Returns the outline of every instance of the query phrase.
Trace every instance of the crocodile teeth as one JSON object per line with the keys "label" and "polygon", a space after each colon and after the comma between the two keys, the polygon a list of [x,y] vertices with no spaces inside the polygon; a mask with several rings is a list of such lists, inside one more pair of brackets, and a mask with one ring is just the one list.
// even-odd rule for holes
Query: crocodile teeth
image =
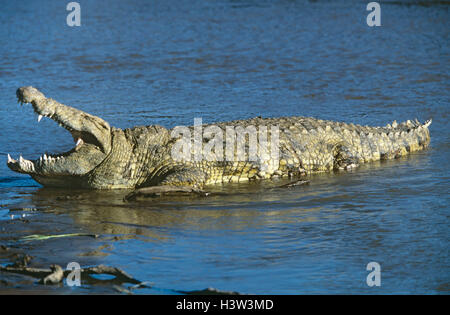
{"label": "crocodile teeth", "polygon": [[76,144],[77,147],[79,145],[84,142],[83,141],[81,138],[78,138]]}
{"label": "crocodile teeth", "polygon": [[44,116],[40,115],[38,117],[38,122],[40,122],[43,117]]}
{"label": "crocodile teeth", "polygon": [[27,171],[35,171],[34,163],[28,160],[23,159],[21,155],[19,158],[19,164],[21,169]]}
{"label": "crocodile teeth", "polygon": [[13,162],[13,160],[10,155],[11,154],[6,155],[8,156],[8,163]]}

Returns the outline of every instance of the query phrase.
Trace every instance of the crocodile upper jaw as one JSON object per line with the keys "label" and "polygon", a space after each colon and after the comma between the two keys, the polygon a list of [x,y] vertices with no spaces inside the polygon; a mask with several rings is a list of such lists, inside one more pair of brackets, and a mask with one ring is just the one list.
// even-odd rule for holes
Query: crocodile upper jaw
{"label": "crocodile upper jaw", "polygon": [[101,119],[70,107],[58,103],[50,99],[46,99],[44,95],[36,89],[32,87],[24,87],[17,90],[18,103],[22,104],[31,103],[37,116],[37,121],[40,122],[43,117],[48,117],[70,132],[76,145],[70,150],[66,152],[58,154],[42,154],[37,160],[30,160],[26,159],[21,156],[17,159],[12,158],[8,153],[7,166],[12,170],[23,174],[48,176],[55,175],[81,175],[87,173],[101,162],[110,150],[109,125]]}

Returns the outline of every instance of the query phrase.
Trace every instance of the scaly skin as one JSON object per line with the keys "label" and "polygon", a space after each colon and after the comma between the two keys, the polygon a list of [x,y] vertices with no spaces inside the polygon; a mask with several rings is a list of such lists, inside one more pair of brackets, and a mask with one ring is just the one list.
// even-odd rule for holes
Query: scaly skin
{"label": "scaly skin", "polygon": [[[222,146],[225,151],[226,126],[259,129],[264,126],[268,129],[267,140],[270,149],[272,137],[271,126],[278,127],[279,160],[267,159],[240,162],[235,151],[232,161],[227,161],[223,154],[218,158],[200,159],[187,161],[174,159],[172,152],[181,136],[172,137],[175,131],[159,126],[136,127],[124,130],[111,127],[102,119],[88,114],[45,97],[42,93],[32,87],[24,87],[17,90],[18,101],[32,104],[36,113],[49,117],[59,123],[70,132],[78,144],[73,150],[58,156],[46,157],[33,161],[8,159],[8,165],[12,170],[30,175],[37,181],[46,186],[100,189],[133,188],[155,186],[186,186],[198,189],[211,184],[234,182],[280,177],[296,177],[307,174],[352,168],[362,163],[386,159],[393,159],[425,148],[429,145],[430,137],[428,127],[431,121],[424,124],[408,121],[401,124],[393,123],[384,127],[370,127],[303,117],[257,118],[201,126],[204,131],[212,126],[223,133]],[[205,149],[211,138],[204,135],[203,140],[203,152],[211,152]],[[197,127],[189,127],[189,130],[193,136]],[[251,131],[246,137],[251,137]]]}

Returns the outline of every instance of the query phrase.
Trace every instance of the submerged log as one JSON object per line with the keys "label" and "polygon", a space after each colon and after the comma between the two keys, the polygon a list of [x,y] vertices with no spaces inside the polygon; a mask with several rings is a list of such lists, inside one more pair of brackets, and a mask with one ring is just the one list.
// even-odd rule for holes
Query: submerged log
{"label": "submerged log", "polygon": [[[23,266],[0,266],[0,272],[7,272],[21,274],[40,279],[39,284],[55,284],[59,283],[73,271],[71,270],[64,270],[58,265],[51,265],[49,269],[43,268],[35,268]],[[124,271],[118,268],[102,265],[92,267],[82,268],[79,270],[81,278],[93,281],[93,279],[88,276],[95,274],[95,275],[106,274],[115,276],[115,278],[111,280],[104,280],[107,281],[111,281],[117,283],[122,283],[143,284],[142,282],[129,275]]]}

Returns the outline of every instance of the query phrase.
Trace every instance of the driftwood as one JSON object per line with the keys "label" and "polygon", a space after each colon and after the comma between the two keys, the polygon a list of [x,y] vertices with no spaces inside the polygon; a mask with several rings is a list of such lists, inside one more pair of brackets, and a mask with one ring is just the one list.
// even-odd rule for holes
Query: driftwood
{"label": "driftwood", "polygon": [[[129,201],[133,201],[140,197],[148,197],[175,196],[190,196],[195,195],[204,197],[212,195],[226,195],[228,194],[213,193],[207,192],[196,188],[185,186],[151,186],[149,187],[139,188],[128,194],[122,199],[126,202]],[[270,188],[268,189],[281,188],[287,188],[309,184],[310,180],[298,180],[283,185]]]}
{"label": "driftwood", "polygon": [[[191,196],[195,195],[203,197],[214,195],[214,196],[221,195],[231,195],[224,193],[213,193],[207,192],[203,190],[191,187],[185,186],[151,186],[149,187],[139,188],[133,191],[124,197],[122,201],[133,201],[141,197],[149,197],[151,198],[165,196]],[[309,184],[309,180],[300,179],[283,185],[269,188],[267,189],[272,190],[278,188],[288,188],[292,187],[305,185]]]}
{"label": "driftwood", "polygon": [[135,200],[139,197],[155,197],[175,195],[175,196],[184,195],[190,195],[194,194],[200,196],[209,196],[209,193],[202,190],[191,187],[183,186],[153,186],[147,187],[137,189],[124,197],[124,201],[128,201]]}
{"label": "driftwood", "polygon": [[[153,286],[153,283],[147,282],[142,282],[132,277],[122,270],[118,268],[101,265],[85,268],[81,268],[80,271],[81,278],[91,284],[100,283],[112,283],[115,290],[120,293],[127,294],[133,294],[132,290],[140,288],[149,288]],[[63,270],[59,265],[53,264],[49,269],[43,268],[35,268],[23,266],[18,266],[12,265],[4,267],[0,266],[0,272],[7,272],[25,275],[40,279],[37,283],[47,285],[53,284],[53,285],[62,283],[63,279],[69,276],[72,270]],[[213,288],[208,288],[201,290],[185,291],[171,290],[176,293],[188,295],[241,295],[241,293],[232,291],[223,291]],[[115,276],[115,278],[110,280],[98,280],[88,276],[95,274],[106,274]],[[134,285],[125,289],[117,284],[130,283]]]}
{"label": "driftwood", "polygon": [[309,184],[310,181],[308,180],[299,180],[297,181],[292,182],[276,187],[277,188],[288,188],[298,186]]}
{"label": "driftwood", "polygon": [[[93,267],[83,268],[79,269],[81,278],[91,282],[102,282],[125,283],[130,283],[145,286],[142,282],[132,277],[122,270],[118,268],[102,265]],[[13,265],[4,267],[0,266],[0,272],[7,272],[21,274],[40,279],[39,284],[55,284],[59,283],[73,271],[71,270],[64,270],[58,265],[51,265],[50,269],[40,268],[35,268],[23,266],[22,267]],[[94,274],[98,275],[101,274],[106,274],[115,276],[115,278],[110,280],[98,280],[88,276],[93,275]]]}

